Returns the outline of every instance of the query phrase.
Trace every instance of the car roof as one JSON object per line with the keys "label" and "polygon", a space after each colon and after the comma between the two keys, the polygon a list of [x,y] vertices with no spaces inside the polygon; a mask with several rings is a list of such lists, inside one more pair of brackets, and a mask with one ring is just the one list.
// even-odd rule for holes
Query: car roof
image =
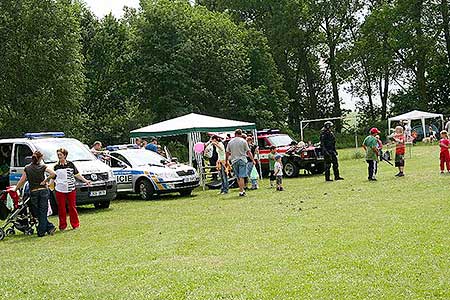
{"label": "car roof", "polygon": [[77,139],[69,138],[54,138],[50,137],[48,138],[37,138],[33,139],[27,138],[16,138],[0,139],[0,143],[22,143],[27,142],[32,144],[33,142],[40,141],[38,142],[46,141],[50,142],[55,141],[72,141]]}

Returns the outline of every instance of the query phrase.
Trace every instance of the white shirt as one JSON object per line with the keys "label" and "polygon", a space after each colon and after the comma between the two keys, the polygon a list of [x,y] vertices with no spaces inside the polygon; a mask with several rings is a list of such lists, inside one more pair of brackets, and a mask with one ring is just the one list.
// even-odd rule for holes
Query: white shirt
{"label": "white shirt", "polygon": [[274,169],[274,174],[277,176],[282,176],[283,174],[283,168],[281,163],[277,162],[275,162]]}

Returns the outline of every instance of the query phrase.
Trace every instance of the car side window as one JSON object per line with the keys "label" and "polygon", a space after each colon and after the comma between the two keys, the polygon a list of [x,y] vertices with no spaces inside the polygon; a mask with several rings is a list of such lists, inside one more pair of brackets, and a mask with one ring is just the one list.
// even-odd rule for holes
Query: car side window
{"label": "car side window", "polygon": [[17,167],[24,167],[28,164],[31,162],[26,160],[28,159],[26,158],[31,158],[32,154],[33,154],[32,151],[28,145],[22,144],[17,144],[15,145],[14,158],[14,166]]}
{"label": "car side window", "polygon": [[131,167],[131,165],[127,159],[123,156],[117,153],[112,153],[111,156],[118,159],[111,159],[111,167],[114,167],[118,168],[122,167],[120,163],[120,161],[124,162],[125,163],[130,167]]}

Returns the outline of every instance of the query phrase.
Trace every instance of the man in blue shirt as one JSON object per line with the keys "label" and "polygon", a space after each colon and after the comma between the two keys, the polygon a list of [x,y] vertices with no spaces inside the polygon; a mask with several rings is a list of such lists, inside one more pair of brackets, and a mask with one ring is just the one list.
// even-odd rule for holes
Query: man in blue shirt
{"label": "man in blue shirt", "polygon": [[156,138],[152,138],[150,143],[144,148],[147,150],[148,150],[158,153],[158,149],[157,140]]}

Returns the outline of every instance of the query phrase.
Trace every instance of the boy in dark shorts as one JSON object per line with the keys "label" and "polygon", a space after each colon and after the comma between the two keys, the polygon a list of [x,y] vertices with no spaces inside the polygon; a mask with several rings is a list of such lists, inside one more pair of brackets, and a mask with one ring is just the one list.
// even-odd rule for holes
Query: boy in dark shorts
{"label": "boy in dark shorts", "polygon": [[276,179],[274,172],[274,168],[276,160],[275,157],[277,154],[275,145],[270,147],[271,152],[268,154],[269,164],[269,172],[270,188],[274,187],[274,186]]}
{"label": "boy in dark shorts", "polygon": [[404,177],[404,171],[405,161],[404,159],[406,146],[405,145],[405,137],[403,127],[399,126],[398,125],[395,129],[395,133],[393,137],[393,141],[394,140],[396,144],[395,165],[399,169],[399,173],[394,176],[400,177]]}
{"label": "boy in dark shorts", "polygon": [[284,190],[282,184],[283,173],[282,156],[278,154],[275,157],[276,163],[275,161],[274,170],[274,176],[276,177],[277,191],[282,191]]}

